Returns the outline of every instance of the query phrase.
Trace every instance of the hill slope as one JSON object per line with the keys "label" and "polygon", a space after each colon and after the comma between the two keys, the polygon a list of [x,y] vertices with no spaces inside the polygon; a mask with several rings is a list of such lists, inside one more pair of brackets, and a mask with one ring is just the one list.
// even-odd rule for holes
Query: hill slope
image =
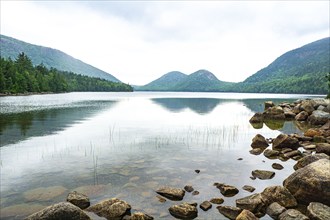
{"label": "hill slope", "polygon": [[186,75],[180,72],[174,71],[175,72],[170,72],[166,74],[146,85],[141,87],[138,87],[137,90],[148,91],[181,91],[200,92],[217,91],[218,89],[228,85],[231,85],[232,83],[223,82],[218,79],[214,74],[206,70],[199,70],[189,75]]}
{"label": "hill slope", "polygon": [[63,52],[58,50],[46,47],[31,44],[9,37],[0,34],[0,41],[1,57],[6,58],[16,59],[19,53],[24,52],[31,59],[33,64],[36,65],[43,63],[45,67],[49,68],[53,67],[59,70],[71,72],[91,77],[95,77],[115,82],[120,82],[119,80],[110,74],[74,58]]}
{"label": "hill slope", "polygon": [[296,49],[290,51],[282,55],[269,65],[246,79],[244,82],[236,84],[232,89],[235,91],[244,92],[264,92],[287,93],[304,93],[327,94],[327,81],[325,77],[328,72],[330,72],[330,39],[329,37],[308,44]]}

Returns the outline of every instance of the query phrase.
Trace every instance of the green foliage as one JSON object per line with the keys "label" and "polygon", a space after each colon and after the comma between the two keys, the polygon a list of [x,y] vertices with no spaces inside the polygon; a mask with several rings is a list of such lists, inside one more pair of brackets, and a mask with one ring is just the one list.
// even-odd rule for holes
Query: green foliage
{"label": "green foliage", "polygon": [[8,93],[12,94],[21,93],[30,93],[35,92],[39,93],[44,92],[55,92],[53,93],[76,91],[132,91],[132,87],[126,84],[108,81],[103,79],[79,75],[69,72],[60,71],[54,68],[48,69],[42,64],[34,67],[30,59],[25,53],[20,53],[15,61],[8,59],[0,58],[0,93]]}

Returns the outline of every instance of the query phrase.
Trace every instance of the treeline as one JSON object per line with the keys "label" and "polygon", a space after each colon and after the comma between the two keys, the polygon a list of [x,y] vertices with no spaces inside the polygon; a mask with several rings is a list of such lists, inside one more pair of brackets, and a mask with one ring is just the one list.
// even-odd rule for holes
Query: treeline
{"label": "treeline", "polygon": [[71,72],[60,71],[54,68],[48,69],[42,64],[35,66],[33,66],[31,59],[23,53],[20,53],[15,61],[0,57],[0,93],[10,94],[25,93],[34,93],[51,92],[55,93],[77,91],[133,91],[133,88],[129,85],[122,83],[113,82],[98,78],[93,78],[86,76],[78,75]]}

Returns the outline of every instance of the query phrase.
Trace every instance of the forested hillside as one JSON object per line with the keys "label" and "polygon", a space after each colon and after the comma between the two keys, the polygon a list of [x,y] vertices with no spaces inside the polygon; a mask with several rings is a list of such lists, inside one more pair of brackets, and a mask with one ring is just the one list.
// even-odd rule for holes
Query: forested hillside
{"label": "forested hillside", "polygon": [[60,92],[81,91],[132,91],[132,87],[126,84],[108,81],[104,79],[96,78],[75,74],[70,72],[60,71],[54,68],[49,69],[41,64],[34,67],[31,60],[25,53],[20,53],[15,61],[8,59],[0,58],[0,93],[10,94],[23,93],[30,93],[35,92],[39,93],[44,92],[52,92],[56,93]]}
{"label": "forested hillside", "polygon": [[42,64],[49,69],[51,68],[55,68],[62,71],[66,71],[87,76],[99,78],[104,79],[115,82],[121,82],[112,75],[92,66],[81,61],[61,51],[47,47],[40,46],[28,43],[9,37],[0,34],[0,41],[1,57],[15,59],[20,53],[24,52],[32,61],[33,65],[37,65]]}

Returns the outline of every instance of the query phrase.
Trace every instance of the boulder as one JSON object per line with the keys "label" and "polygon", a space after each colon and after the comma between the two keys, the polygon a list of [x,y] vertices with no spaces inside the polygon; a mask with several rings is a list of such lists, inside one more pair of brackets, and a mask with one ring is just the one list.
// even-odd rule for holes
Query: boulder
{"label": "boulder", "polygon": [[306,166],[320,159],[330,159],[329,156],[323,153],[317,153],[315,154],[306,156],[298,160],[296,164],[294,165],[294,169],[297,170]]}
{"label": "boulder", "polygon": [[231,197],[237,194],[240,191],[235,187],[233,186],[220,183],[216,184],[215,184],[218,189],[220,190],[221,194],[227,197]]}
{"label": "boulder", "polygon": [[297,210],[293,209],[289,209],[287,210],[281,214],[280,214],[278,219],[281,220],[309,220],[309,218]]}
{"label": "boulder", "polygon": [[279,106],[274,106],[270,108],[269,108],[263,112],[263,117],[264,119],[273,120],[285,120],[285,116],[283,108]]}
{"label": "boulder", "polygon": [[329,206],[330,204],[330,180],[329,175],[330,177],[330,160],[326,159],[320,159],[302,168],[297,170],[287,178],[285,179],[283,184],[300,203],[307,204],[311,202],[319,202],[325,204]]}
{"label": "boulder", "polygon": [[217,208],[220,213],[226,217],[230,219],[235,220],[237,217],[243,210],[237,207],[229,206],[218,206]]}
{"label": "boulder", "polygon": [[307,119],[309,115],[306,111],[302,111],[295,116],[295,120],[299,121],[303,121],[307,120]]}
{"label": "boulder", "polygon": [[181,189],[177,188],[169,187],[165,186],[160,188],[155,192],[157,193],[164,197],[174,201],[178,201],[182,200],[185,194],[185,191]]}
{"label": "boulder", "polygon": [[263,122],[263,114],[261,113],[255,113],[249,121],[251,124],[258,124]]}
{"label": "boulder", "polygon": [[312,113],[315,109],[313,105],[313,102],[310,100],[304,100],[301,104],[300,109],[303,111],[307,112],[308,114],[312,114]]}
{"label": "boulder", "polygon": [[205,201],[200,204],[200,208],[204,211],[206,211],[212,208],[212,204],[208,201]]}
{"label": "boulder", "polygon": [[283,154],[283,156],[288,158],[292,158],[296,156],[300,156],[301,154],[302,153],[298,150],[294,150]]}
{"label": "boulder", "polygon": [[252,171],[252,176],[262,180],[268,179],[272,179],[275,175],[275,172],[271,171],[261,170],[256,170]]}
{"label": "boulder", "polygon": [[276,150],[266,149],[263,153],[265,157],[272,159],[276,158],[280,153],[280,152]]}
{"label": "boulder", "polygon": [[274,219],[278,219],[278,216],[287,210],[286,209],[286,208],[282,206],[276,202],[271,203],[268,207],[267,206],[266,212],[270,217]]}
{"label": "boulder", "polygon": [[308,205],[307,210],[307,215],[313,220],[329,220],[330,218],[330,207],[325,205],[321,203],[316,202],[312,202]]}
{"label": "boulder", "polygon": [[250,192],[256,191],[255,190],[255,188],[251,186],[248,185],[244,185],[242,188],[247,191]]}
{"label": "boulder", "polygon": [[330,113],[324,111],[316,110],[307,118],[309,119],[307,119],[310,124],[315,125],[323,125],[327,123],[330,119]]}
{"label": "boulder", "polygon": [[244,210],[237,216],[236,220],[257,220],[260,219],[256,217],[253,213],[248,210]]}
{"label": "boulder", "polygon": [[196,204],[190,204],[185,202],[183,203],[178,205],[174,205],[169,208],[169,210],[170,214],[176,218],[183,219],[193,219],[197,217],[198,213],[198,211],[195,205]]}
{"label": "boulder", "polygon": [[253,149],[258,148],[267,148],[269,145],[267,141],[264,136],[263,136],[259,134],[258,134],[252,139],[252,143],[251,146]]}
{"label": "boulder", "polygon": [[249,151],[249,152],[254,155],[259,155],[266,149],[264,148],[255,148]]}
{"label": "boulder", "polygon": [[320,136],[324,133],[319,129],[315,128],[312,128],[308,129],[308,130],[304,132],[304,135],[308,137]]}
{"label": "boulder", "polygon": [[77,192],[75,191],[71,192],[70,192],[67,197],[67,202],[69,202],[77,206],[82,209],[84,209],[90,206],[90,202],[89,198],[85,195]]}
{"label": "boulder", "polygon": [[136,212],[127,219],[132,220],[152,220],[155,219],[151,216],[147,214],[140,212]]}
{"label": "boulder", "polygon": [[47,207],[38,212],[35,213],[24,219],[27,220],[44,220],[60,219],[81,220],[91,220],[91,218],[78,207],[68,202],[62,202]]}
{"label": "boulder", "polygon": [[264,110],[268,110],[267,109],[275,106],[275,104],[271,101],[268,101],[264,102]]}
{"label": "boulder", "polygon": [[224,200],[223,198],[212,198],[210,201],[211,203],[216,204],[221,204],[225,201]]}
{"label": "boulder", "polygon": [[283,148],[289,148],[297,150],[300,146],[299,141],[297,138],[289,136],[290,135],[285,134],[281,134],[277,136],[273,141],[272,149],[275,150],[281,150]]}
{"label": "boulder", "polygon": [[122,219],[123,216],[130,213],[131,207],[127,202],[120,200],[116,198],[114,198],[110,199],[104,200],[86,209],[86,211],[92,212],[101,217],[103,217],[109,219]]}
{"label": "boulder", "polygon": [[317,143],[316,145],[316,149],[315,149],[317,153],[324,153],[330,156],[330,144],[328,143]]}
{"label": "boulder", "polygon": [[243,198],[241,198],[236,200],[236,206],[242,209],[245,209],[250,211],[256,215],[256,216],[261,217],[265,215],[267,206],[266,205],[263,200],[261,194],[257,193]]}
{"label": "boulder", "polygon": [[184,188],[185,191],[189,192],[189,193],[194,191],[194,188],[190,185],[186,185]]}
{"label": "boulder", "polygon": [[295,207],[298,205],[296,200],[292,194],[284,187],[280,186],[271,186],[266,188],[265,188],[263,192],[261,192],[261,196],[262,196],[264,202],[268,205],[274,202],[276,202],[280,204],[282,206],[288,208]]}
{"label": "boulder", "polygon": [[281,164],[277,163],[273,163],[272,166],[272,168],[278,170],[282,170],[284,168]]}

